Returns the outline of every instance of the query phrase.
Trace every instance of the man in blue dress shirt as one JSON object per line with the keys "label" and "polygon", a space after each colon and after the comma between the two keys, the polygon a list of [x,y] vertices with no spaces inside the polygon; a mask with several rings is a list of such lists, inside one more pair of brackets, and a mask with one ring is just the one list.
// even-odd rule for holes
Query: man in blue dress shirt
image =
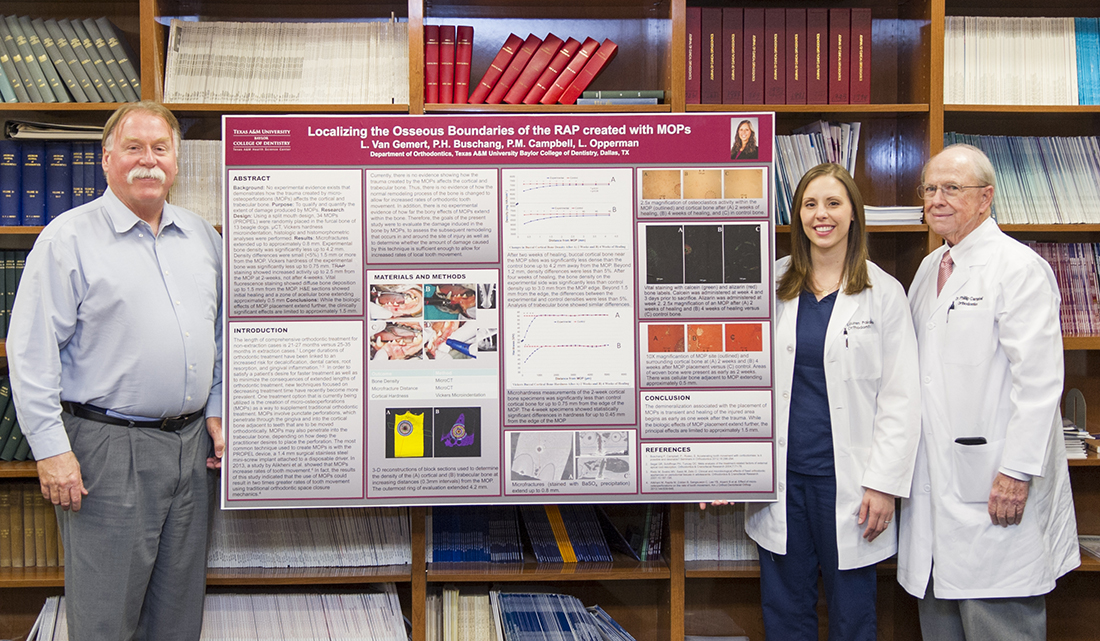
{"label": "man in blue dress shirt", "polygon": [[42,492],[55,506],[65,551],[65,593],[70,639],[105,641],[198,639],[201,628],[209,509],[213,502],[214,475],[225,447],[221,429],[221,240],[216,230],[193,213],[164,202],[178,171],[179,123],[170,111],[155,102],[127,103],[110,117],[104,131],[102,164],[109,188],[102,197],[64,213],[43,230],[29,254],[12,315],[6,348],[19,421],[35,455]]}

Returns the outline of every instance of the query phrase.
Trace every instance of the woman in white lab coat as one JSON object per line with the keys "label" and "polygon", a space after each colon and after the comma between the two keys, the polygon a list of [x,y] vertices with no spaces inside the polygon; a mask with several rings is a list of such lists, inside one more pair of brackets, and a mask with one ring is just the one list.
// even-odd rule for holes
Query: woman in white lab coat
{"label": "woman in white lab coat", "polygon": [[837,164],[821,164],[806,173],[795,192],[791,210],[800,214],[791,224],[791,256],[777,262],[777,314],[775,330],[775,426],[777,502],[747,505],[747,532],[760,546],[762,596],[765,628],[769,639],[817,639],[817,579],[820,566],[829,614],[829,639],[875,640],[876,563],[896,552],[896,529],[892,524],[896,497],[908,496],[920,434],[920,412],[916,340],[903,286],[868,260],[863,200],[849,173]]}

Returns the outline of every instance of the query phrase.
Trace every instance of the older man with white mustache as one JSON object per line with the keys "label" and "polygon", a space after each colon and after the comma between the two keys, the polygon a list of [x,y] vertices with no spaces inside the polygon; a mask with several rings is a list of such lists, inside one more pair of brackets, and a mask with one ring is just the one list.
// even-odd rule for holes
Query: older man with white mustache
{"label": "older man with white mustache", "polygon": [[6,348],[19,421],[34,452],[42,494],[55,505],[65,551],[65,589],[70,638],[127,641],[132,639],[191,640],[200,638],[204,594],[206,543],[215,476],[225,446],[221,430],[221,240],[216,230],[193,213],[166,203],[167,194],[178,172],[179,124],[171,112],[156,102],[123,105],[105,124],[102,163],[109,187],[102,197],[63,213],[43,230],[29,255],[12,315]]}

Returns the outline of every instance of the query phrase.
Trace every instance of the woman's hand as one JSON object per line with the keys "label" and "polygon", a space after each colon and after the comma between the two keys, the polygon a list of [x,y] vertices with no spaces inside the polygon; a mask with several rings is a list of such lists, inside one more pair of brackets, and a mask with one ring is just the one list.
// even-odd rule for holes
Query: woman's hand
{"label": "woman's hand", "polygon": [[884,531],[889,527],[893,517],[895,505],[895,496],[872,489],[865,488],[858,517],[858,524],[862,525],[866,524],[866,528],[862,536],[869,542],[873,541]]}

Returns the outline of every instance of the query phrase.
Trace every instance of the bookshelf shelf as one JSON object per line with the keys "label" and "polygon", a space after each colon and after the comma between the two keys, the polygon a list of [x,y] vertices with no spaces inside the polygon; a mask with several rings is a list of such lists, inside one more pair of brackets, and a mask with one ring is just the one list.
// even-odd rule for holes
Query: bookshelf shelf
{"label": "bookshelf shelf", "polygon": [[[37,478],[37,469],[36,462],[32,461],[0,461],[0,478]],[[2,585],[2,580],[0,580],[0,585]]]}
{"label": "bookshelf shelf", "polygon": [[208,569],[207,574],[207,585],[232,586],[261,585],[265,586],[322,585],[337,585],[391,582],[403,583],[411,581],[411,565],[397,565],[396,566],[315,568],[226,568]]}
{"label": "bookshelf shelf", "polygon": [[646,562],[618,560],[611,563],[542,564],[534,563],[510,564],[476,563],[427,563],[427,582],[504,582],[521,581],[525,582],[598,581],[667,580],[671,575],[669,567],[664,561]]}
{"label": "bookshelf shelf", "polygon": [[63,568],[54,567],[46,568],[6,568],[0,569],[0,586],[8,588],[64,587],[64,575]]}
{"label": "bookshelf shelf", "polygon": [[0,227],[0,235],[23,236],[34,238],[36,238],[43,229],[41,226],[12,226],[8,227]]}
{"label": "bookshelf shelf", "polygon": [[860,114],[927,114],[930,110],[930,104],[815,104],[811,105],[765,104],[742,105],[734,104],[697,104],[687,105],[686,110],[690,112],[735,112],[758,111],[773,111],[779,114],[844,114],[848,116],[856,116]]}
{"label": "bookshelf shelf", "polygon": [[944,112],[998,113],[1004,113],[1019,114],[1023,113],[1052,114],[1066,113],[1077,114],[1093,114],[1100,113],[1100,106],[1096,105],[987,105],[953,104],[944,106]]}
{"label": "bookshelf shelf", "polygon": [[1069,350],[1100,350],[1100,336],[1063,336],[1064,349]]}

